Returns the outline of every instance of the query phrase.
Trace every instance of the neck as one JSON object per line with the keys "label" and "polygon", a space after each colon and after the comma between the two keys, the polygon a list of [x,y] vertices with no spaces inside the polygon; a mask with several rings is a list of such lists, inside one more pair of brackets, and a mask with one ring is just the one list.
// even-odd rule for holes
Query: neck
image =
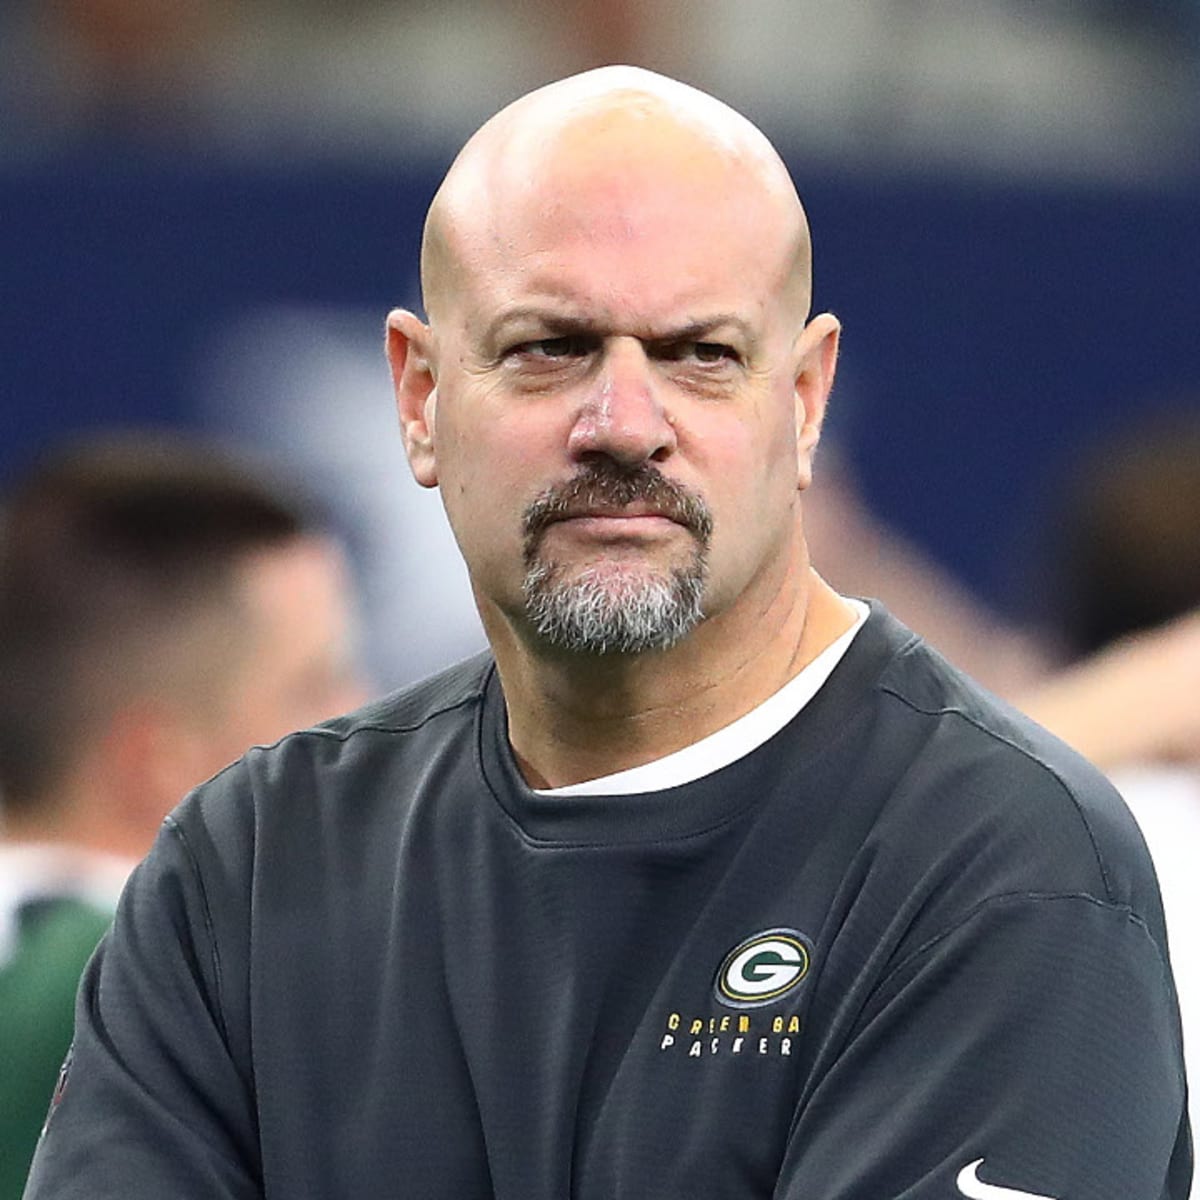
{"label": "neck", "polygon": [[855,622],[854,610],[809,567],[806,558],[776,591],[769,604],[748,612],[747,605],[710,618],[671,650],[640,655],[589,658],[548,653],[517,638],[509,626],[491,638],[508,710],[510,740],[524,776],[532,787],[562,787],[650,762],[687,746],[731,723],[771,696]]}

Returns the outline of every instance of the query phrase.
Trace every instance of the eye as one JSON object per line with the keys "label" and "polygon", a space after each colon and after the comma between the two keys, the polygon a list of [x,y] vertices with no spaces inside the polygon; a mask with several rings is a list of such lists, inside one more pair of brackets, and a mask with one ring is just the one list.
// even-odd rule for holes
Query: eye
{"label": "eye", "polygon": [[695,342],[693,346],[693,356],[702,363],[716,363],[727,359],[737,361],[738,356],[731,346],[712,342]]}
{"label": "eye", "polygon": [[563,359],[583,356],[589,352],[590,347],[585,339],[577,335],[565,335],[521,343],[513,348],[510,353],[517,354],[539,359]]}
{"label": "eye", "polygon": [[661,357],[670,361],[684,362],[689,361],[704,365],[718,365],[724,363],[737,363],[741,361],[738,353],[733,347],[723,343],[700,341],[680,341],[662,344],[659,352]]}

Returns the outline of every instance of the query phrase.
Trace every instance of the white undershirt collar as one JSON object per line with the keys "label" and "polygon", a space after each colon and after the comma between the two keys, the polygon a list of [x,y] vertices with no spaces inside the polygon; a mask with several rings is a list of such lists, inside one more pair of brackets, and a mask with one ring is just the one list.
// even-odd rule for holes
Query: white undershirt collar
{"label": "white undershirt collar", "polygon": [[659,791],[691,782],[714,772],[744,757],[766,742],[796,716],[816,694],[842,658],[869,615],[868,605],[859,600],[847,599],[858,615],[855,624],[777,691],[744,716],[701,740],[652,762],[583,782],[554,789],[537,789],[536,794],[549,797],[588,795],[625,795]]}

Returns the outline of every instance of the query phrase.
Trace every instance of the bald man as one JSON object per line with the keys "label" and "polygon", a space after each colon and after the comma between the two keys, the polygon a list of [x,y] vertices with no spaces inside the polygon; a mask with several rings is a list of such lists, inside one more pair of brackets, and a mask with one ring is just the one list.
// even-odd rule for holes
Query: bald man
{"label": "bald man", "polygon": [[830,1200],[1183,1198],[1191,1168],[1177,1011],[1154,877],[1130,816],[1094,769],[956,672],[879,607],[836,595],[809,565],[801,511],[833,376],[839,329],[832,315],[811,316],[808,227],[786,169],[759,131],[716,100],[641,70],[609,68],[550,85],[499,113],[463,149],[431,207],[422,255],[426,316],[391,313],[387,341],[408,457],[417,480],[440,491],[469,571],[492,651],[354,715],[249,754],[178,809],[128,889],[113,932],[86,977],[75,1052],[36,1160],[28,1197],[411,1197],[423,1200]]}

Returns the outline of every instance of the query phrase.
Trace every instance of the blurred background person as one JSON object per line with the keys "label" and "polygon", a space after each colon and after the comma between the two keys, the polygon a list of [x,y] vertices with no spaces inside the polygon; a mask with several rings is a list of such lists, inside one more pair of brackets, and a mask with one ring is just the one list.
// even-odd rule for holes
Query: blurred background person
{"label": "blurred background person", "polygon": [[[1047,597],[1045,625],[1056,656],[1066,668],[1027,699],[1027,708],[1123,782],[1140,818],[1151,819],[1150,794],[1179,786],[1190,791],[1196,816],[1200,821],[1200,411],[1185,407],[1144,416],[1095,442],[1068,473],[1061,501],[1050,506],[1048,563],[1040,575]],[[1119,691],[1124,700],[1120,707],[1104,703],[1106,691]]]}
{"label": "blurred background person", "polygon": [[944,656],[997,694],[1010,697],[1039,683],[1050,666],[1050,655],[1042,637],[992,608],[922,546],[879,517],[867,504],[853,473],[835,448],[821,449],[818,486],[809,495],[805,512],[805,529],[821,574],[843,594],[879,599],[903,622],[922,634]]}
{"label": "blurred background person", "polygon": [[127,873],[148,848],[164,815],[195,785],[251,746],[353,707],[365,697],[353,656],[353,619],[347,574],[338,545],[313,527],[295,499],[229,457],[181,440],[128,435],[81,443],[38,462],[12,487],[0,512],[0,1060],[0,1198],[18,1197],[71,1031],[74,994],[81,969],[109,920]]}

